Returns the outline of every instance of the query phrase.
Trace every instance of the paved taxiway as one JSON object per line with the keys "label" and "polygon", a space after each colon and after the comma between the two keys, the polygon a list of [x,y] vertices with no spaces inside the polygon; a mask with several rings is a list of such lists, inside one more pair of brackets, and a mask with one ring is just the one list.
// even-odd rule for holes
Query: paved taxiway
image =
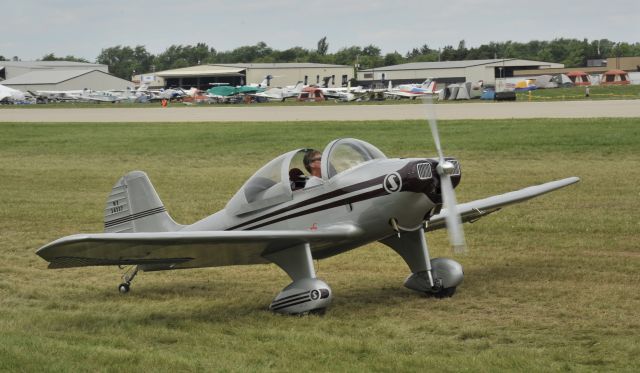
{"label": "paved taxiway", "polygon": [[[364,120],[388,120],[423,119],[427,116],[425,106],[408,104],[390,105],[265,106],[255,105],[186,107],[176,105],[166,108],[128,108],[124,107],[110,108],[93,108],[71,109],[49,108],[27,109],[0,109],[0,122],[196,122],[227,121],[303,121]],[[609,101],[525,102],[475,103],[434,104],[437,118],[446,119],[571,118],[618,117],[640,117],[640,100],[613,100]]]}

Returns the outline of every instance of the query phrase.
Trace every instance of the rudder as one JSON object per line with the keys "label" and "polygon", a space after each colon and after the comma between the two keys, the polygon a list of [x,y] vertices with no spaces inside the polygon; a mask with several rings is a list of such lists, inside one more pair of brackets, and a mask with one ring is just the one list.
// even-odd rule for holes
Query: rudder
{"label": "rudder", "polygon": [[105,233],[161,232],[180,230],[182,226],[176,223],[169,215],[146,174],[141,171],[132,171],[120,178],[113,188],[107,199],[104,214]]}

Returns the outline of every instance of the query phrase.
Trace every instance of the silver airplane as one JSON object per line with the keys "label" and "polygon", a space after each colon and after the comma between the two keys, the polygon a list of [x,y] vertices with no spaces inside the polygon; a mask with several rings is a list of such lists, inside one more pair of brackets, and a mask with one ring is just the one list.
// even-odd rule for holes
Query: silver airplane
{"label": "silver airplane", "polygon": [[373,145],[351,137],[331,141],[322,152],[301,148],[286,153],[269,162],[248,179],[222,210],[190,225],[180,225],[170,217],[146,174],[140,171],[129,172],[117,181],[107,199],[105,207],[104,233],[78,234],[60,238],[40,248],[36,253],[50,263],[48,268],[63,268],[85,266],[130,266],[118,288],[121,293],[129,293],[131,282],[138,272],[266,263],[274,263],[286,272],[292,280],[271,302],[269,309],[277,313],[292,314],[323,313],[332,301],[332,289],[316,276],[313,260],[327,258],[376,241],[381,242],[397,252],[405,261],[411,272],[403,284],[409,289],[440,298],[452,296],[463,280],[462,265],[449,258],[431,258],[424,233],[447,227],[455,251],[464,251],[464,237],[461,223],[473,221],[502,208],[578,182],[579,177],[572,177],[457,205],[454,190],[461,179],[461,168],[457,159],[443,156],[435,120],[430,120],[431,128],[438,154],[437,158],[389,158]]}

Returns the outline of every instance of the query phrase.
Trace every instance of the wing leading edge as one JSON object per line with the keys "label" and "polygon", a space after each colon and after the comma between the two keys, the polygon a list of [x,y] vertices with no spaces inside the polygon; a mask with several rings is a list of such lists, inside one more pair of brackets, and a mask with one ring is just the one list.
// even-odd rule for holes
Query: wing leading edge
{"label": "wing leading edge", "polygon": [[[500,210],[502,207],[517,203],[523,202],[530,199],[570,185],[578,182],[581,179],[577,177],[571,177],[525,188],[520,190],[473,201],[458,205],[458,211],[463,222],[474,221],[493,212]],[[439,214],[435,215],[428,221],[427,231],[430,231],[445,228],[446,214],[446,210],[442,210]]]}
{"label": "wing leading edge", "polygon": [[64,268],[84,266],[113,265],[144,265],[146,270],[157,270],[268,263],[264,256],[293,246],[308,242],[315,248],[324,248],[352,240],[362,233],[361,229],[352,225],[337,225],[323,229],[313,230],[253,231],[221,231],[112,233],[78,234],[61,238],[38,249],[37,254],[50,263],[48,268]]}

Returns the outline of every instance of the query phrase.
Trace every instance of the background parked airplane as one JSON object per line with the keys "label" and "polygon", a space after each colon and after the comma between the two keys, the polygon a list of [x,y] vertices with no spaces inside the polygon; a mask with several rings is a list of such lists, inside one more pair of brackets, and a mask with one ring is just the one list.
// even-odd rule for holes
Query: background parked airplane
{"label": "background parked airplane", "polygon": [[386,97],[403,98],[413,98],[422,97],[436,93],[436,82],[431,77],[420,84],[409,84],[399,85],[398,87],[389,89],[384,93]]}
{"label": "background parked airplane", "polygon": [[14,103],[21,102],[26,100],[27,96],[24,92],[2,85],[0,85],[0,102],[4,101]]}
{"label": "background parked airplane", "polygon": [[288,86],[280,88],[276,87],[268,89],[263,92],[257,92],[252,96],[265,98],[271,101],[283,101],[289,98],[296,98],[302,90],[304,86],[303,82],[299,81],[295,86]]}

